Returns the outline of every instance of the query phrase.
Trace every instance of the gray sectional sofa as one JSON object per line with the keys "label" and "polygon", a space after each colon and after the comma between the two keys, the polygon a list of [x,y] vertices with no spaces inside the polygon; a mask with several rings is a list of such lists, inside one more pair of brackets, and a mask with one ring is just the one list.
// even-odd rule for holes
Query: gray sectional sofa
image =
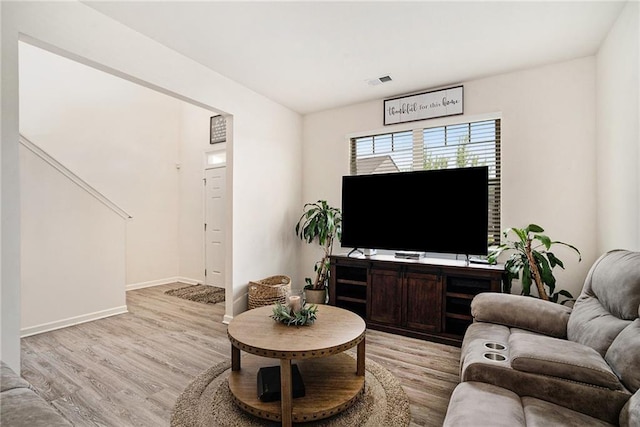
{"label": "gray sectional sofa", "polygon": [[640,427],[640,252],[617,250],[602,255],[590,269],[582,291],[572,308],[534,298],[508,294],[486,293],[477,295],[472,302],[473,323],[466,332],[461,349],[460,374],[461,382],[453,392],[445,420],[444,426],[521,426],[618,425],[626,427]]}
{"label": "gray sectional sofa", "polygon": [[8,366],[4,362],[0,362],[0,424],[4,427],[68,427],[72,425],[46,401],[36,394],[28,382],[18,375]]}

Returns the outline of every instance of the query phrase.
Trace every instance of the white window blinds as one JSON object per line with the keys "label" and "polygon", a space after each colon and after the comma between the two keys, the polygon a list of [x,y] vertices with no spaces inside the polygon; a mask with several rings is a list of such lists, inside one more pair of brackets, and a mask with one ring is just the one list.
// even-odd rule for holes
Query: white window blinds
{"label": "white window blinds", "polygon": [[428,128],[419,128],[407,131],[354,138],[351,141],[351,153],[350,162],[352,175],[414,171],[414,170],[456,168],[479,166],[489,166],[489,207],[488,240],[489,247],[500,243],[500,118],[481,121]]}

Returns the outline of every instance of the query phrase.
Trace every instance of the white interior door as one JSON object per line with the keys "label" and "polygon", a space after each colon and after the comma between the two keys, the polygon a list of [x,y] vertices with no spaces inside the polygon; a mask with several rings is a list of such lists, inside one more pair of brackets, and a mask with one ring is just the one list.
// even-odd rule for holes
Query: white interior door
{"label": "white interior door", "polygon": [[226,167],[219,167],[205,170],[205,241],[206,275],[205,281],[207,285],[215,286],[225,288],[225,185]]}

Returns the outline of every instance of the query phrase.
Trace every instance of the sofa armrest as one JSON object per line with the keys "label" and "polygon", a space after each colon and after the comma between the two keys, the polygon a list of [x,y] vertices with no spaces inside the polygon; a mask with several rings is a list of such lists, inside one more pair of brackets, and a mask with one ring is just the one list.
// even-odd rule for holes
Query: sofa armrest
{"label": "sofa armrest", "polygon": [[0,406],[0,425],[19,427],[70,427],[73,425],[65,418],[51,405],[31,388],[30,384],[21,377],[2,361],[0,361],[0,400],[2,403]]}
{"label": "sofa armrest", "polygon": [[499,324],[510,327],[523,329],[558,338],[567,338],[567,323],[572,309],[563,305],[535,298],[517,295],[486,292],[475,296],[471,304],[471,313],[475,321]]}
{"label": "sofa armrest", "polygon": [[4,392],[12,389],[19,388],[28,388],[30,387],[29,383],[13,371],[4,361],[0,361],[0,392]]}

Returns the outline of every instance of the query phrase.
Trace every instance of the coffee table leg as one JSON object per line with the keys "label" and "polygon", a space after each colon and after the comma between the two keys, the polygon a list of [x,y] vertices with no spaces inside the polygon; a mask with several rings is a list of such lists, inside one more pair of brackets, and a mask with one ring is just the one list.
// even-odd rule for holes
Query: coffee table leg
{"label": "coffee table leg", "polygon": [[232,371],[238,371],[241,369],[240,356],[240,349],[232,345],[231,348]]}
{"label": "coffee table leg", "polygon": [[357,370],[356,374],[359,376],[364,376],[365,374],[365,338],[363,338],[361,342],[358,344],[357,349]]}
{"label": "coffee table leg", "polygon": [[291,359],[281,359],[280,367],[281,375],[281,409],[282,427],[292,427],[292,386],[291,363]]}

